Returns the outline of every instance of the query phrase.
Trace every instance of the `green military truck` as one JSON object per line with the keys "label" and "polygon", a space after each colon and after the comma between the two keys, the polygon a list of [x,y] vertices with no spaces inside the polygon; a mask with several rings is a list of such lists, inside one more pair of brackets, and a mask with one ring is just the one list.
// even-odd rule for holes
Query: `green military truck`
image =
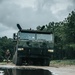
{"label": "green military truck", "polygon": [[17,34],[14,33],[13,37],[15,42],[16,42],[15,46],[14,50],[15,48],[13,59],[13,63],[16,65],[23,65],[21,64],[30,65],[38,65],[45,66],[49,66],[51,58],[51,52],[53,52],[54,41],[53,34],[52,32],[45,32],[41,30],[40,31],[34,30],[30,30],[32,29],[28,30],[22,29],[18,23],[17,26],[19,30]]}

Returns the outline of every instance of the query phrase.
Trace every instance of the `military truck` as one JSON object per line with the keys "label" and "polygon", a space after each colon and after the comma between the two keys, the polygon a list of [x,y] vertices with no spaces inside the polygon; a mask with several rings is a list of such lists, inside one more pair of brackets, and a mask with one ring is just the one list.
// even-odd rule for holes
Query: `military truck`
{"label": "military truck", "polygon": [[41,28],[38,32],[38,30],[27,29],[29,30],[25,29],[22,29],[20,25],[18,23],[17,26],[19,30],[17,34],[13,33],[15,34],[13,36],[15,43],[16,41],[15,46],[14,50],[15,48],[13,59],[13,63],[16,65],[23,65],[21,64],[29,65],[36,65],[49,66],[51,58],[51,52],[53,52],[54,40],[53,33],[51,32],[43,31]]}

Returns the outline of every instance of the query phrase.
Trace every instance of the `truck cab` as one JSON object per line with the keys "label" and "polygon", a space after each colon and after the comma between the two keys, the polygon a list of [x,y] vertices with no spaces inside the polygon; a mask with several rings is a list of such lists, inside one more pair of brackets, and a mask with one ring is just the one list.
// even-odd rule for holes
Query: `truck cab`
{"label": "truck cab", "polygon": [[22,29],[18,31],[17,35],[14,35],[14,41],[16,41],[15,48],[15,52],[13,58],[13,63],[16,65],[22,65],[24,63],[26,65],[36,65],[49,66],[49,65],[51,58],[51,52],[55,51],[53,50],[54,44],[54,37],[52,32],[48,32],[33,30],[28,30]]}

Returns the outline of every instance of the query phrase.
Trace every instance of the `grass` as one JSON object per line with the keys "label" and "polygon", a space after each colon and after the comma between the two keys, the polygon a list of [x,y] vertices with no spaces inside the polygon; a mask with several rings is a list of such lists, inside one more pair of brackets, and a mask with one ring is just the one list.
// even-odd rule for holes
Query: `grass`
{"label": "grass", "polygon": [[[7,61],[3,60],[5,61],[0,62],[0,65],[6,65],[7,63]],[[10,61],[9,59],[8,64],[12,62]]]}
{"label": "grass", "polygon": [[50,65],[53,66],[64,66],[71,65],[75,65],[75,60],[54,60],[50,62]]}

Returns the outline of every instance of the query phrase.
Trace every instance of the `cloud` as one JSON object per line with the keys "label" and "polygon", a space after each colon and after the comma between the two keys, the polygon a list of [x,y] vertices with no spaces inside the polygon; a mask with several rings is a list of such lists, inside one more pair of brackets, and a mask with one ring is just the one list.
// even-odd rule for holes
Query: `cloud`
{"label": "cloud", "polygon": [[[16,24],[19,23],[22,27],[26,29],[31,28],[35,29],[38,25],[43,25],[47,24],[51,21],[58,21],[62,20],[66,17],[67,17],[70,12],[75,9],[75,0],[0,0],[0,24],[1,22],[0,27],[0,32],[1,30],[1,23],[3,27],[2,28],[6,27],[8,28],[12,28],[10,31],[11,33],[15,30],[17,29]],[[7,29],[3,29],[6,30],[7,32]],[[10,33],[9,34],[10,36]]]}
{"label": "cloud", "polygon": [[69,0],[60,0],[62,1],[59,0],[54,1],[57,2],[55,4],[51,6],[51,10],[55,11],[53,12],[55,13],[59,12],[59,11],[67,9],[68,6],[71,6],[71,1]]}
{"label": "cloud", "polygon": [[34,8],[35,6],[34,2],[35,4],[35,0],[15,0],[17,1],[13,0],[13,3],[19,5],[23,8],[26,7],[30,7]]}
{"label": "cloud", "polygon": [[9,27],[5,26],[4,25],[0,23],[0,37],[7,36],[10,38],[12,38],[14,36],[12,35],[14,31],[14,33],[18,31],[16,30],[11,27],[10,26],[10,30]]}
{"label": "cloud", "polygon": [[6,26],[10,26],[10,25],[14,27],[15,28],[16,27],[16,23],[20,23],[23,27],[28,28],[32,27],[33,25],[33,28],[37,28],[35,27],[42,24],[45,24],[51,20],[50,16],[51,17],[54,17],[52,15],[48,15],[48,14],[52,14],[51,13],[43,9],[39,10],[41,9],[38,9],[38,4],[36,7],[35,3],[36,5],[36,0],[32,0],[32,2],[29,0],[22,0],[22,3],[21,0],[17,0],[16,1],[14,0],[8,1],[10,0],[8,0],[2,3],[0,11],[3,13],[0,14],[1,18],[0,16],[0,22],[3,22],[1,23],[8,25]]}
{"label": "cloud", "polygon": [[[40,3],[38,3],[38,6],[41,11],[41,9],[45,9],[47,11],[52,14],[51,14],[54,18],[52,18],[53,19],[56,18],[57,20],[56,21],[59,21],[62,20],[67,17],[70,12],[75,9],[75,0],[53,0],[51,1],[51,0],[39,0],[38,2]],[[42,3],[42,4],[41,3]],[[53,15],[54,15],[54,16]],[[54,17],[55,16],[55,17]],[[55,21],[55,20],[54,21]]]}

